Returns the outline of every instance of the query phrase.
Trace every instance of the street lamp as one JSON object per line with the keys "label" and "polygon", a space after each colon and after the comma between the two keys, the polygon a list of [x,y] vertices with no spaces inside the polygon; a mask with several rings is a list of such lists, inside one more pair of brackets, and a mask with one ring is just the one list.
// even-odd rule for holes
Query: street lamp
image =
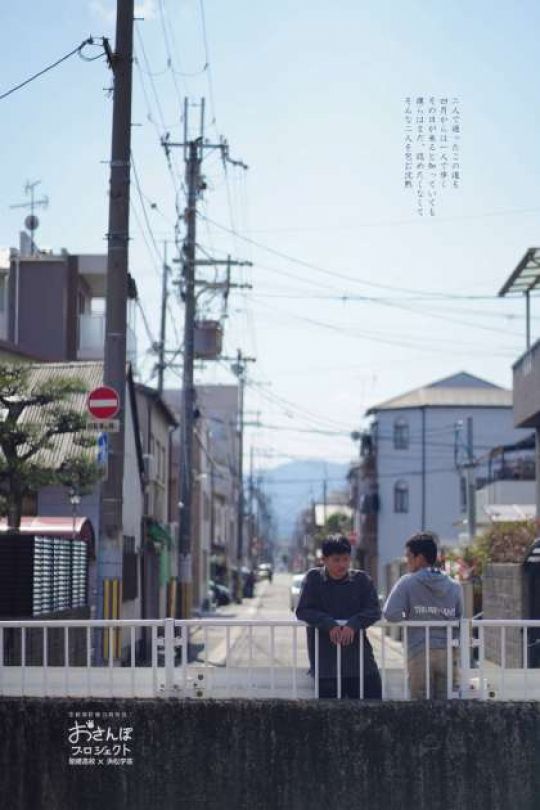
{"label": "street lamp", "polygon": [[78,492],[74,487],[69,488],[69,500],[72,507],[72,540],[75,541],[76,529],[76,522],[77,508],[80,503],[81,498]]}

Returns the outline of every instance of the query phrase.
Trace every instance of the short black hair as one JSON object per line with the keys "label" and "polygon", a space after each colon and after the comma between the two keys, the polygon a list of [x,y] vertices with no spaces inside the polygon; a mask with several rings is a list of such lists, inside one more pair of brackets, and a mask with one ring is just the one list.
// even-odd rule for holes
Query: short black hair
{"label": "short black hair", "polygon": [[322,553],[323,557],[339,554],[351,554],[351,545],[348,539],[341,535],[332,535],[325,539],[322,544]]}
{"label": "short black hair", "polygon": [[415,557],[421,555],[424,557],[429,566],[436,563],[438,554],[437,535],[433,532],[426,531],[417,533],[408,539],[405,545]]}

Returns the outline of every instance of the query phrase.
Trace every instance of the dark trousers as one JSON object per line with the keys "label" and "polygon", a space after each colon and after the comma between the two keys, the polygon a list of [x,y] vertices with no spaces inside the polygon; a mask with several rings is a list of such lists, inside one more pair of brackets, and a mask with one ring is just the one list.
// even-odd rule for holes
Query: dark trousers
{"label": "dark trousers", "polygon": [[[382,686],[379,671],[364,674],[364,691],[363,698],[367,700],[380,700],[382,697]],[[342,677],[341,684],[341,698],[360,699],[360,681],[359,677]],[[337,698],[337,678],[319,678],[319,698],[326,699]]]}

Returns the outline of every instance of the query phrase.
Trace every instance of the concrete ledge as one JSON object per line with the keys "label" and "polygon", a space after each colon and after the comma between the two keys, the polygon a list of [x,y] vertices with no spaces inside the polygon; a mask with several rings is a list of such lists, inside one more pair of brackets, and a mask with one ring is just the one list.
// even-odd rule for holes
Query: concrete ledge
{"label": "concrete ledge", "polygon": [[[473,703],[469,702],[363,703],[340,701],[69,700],[0,698],[0,793],[4,810],[186,810],[324,810],[335,808],[377,810],[537,810],[540,792],[540,705],[536,703]],[[123,719],[94,718],[96,723],[133,727],[132,766],[69,766],[70,746],[68,739],[74,712],[125,712]]]}

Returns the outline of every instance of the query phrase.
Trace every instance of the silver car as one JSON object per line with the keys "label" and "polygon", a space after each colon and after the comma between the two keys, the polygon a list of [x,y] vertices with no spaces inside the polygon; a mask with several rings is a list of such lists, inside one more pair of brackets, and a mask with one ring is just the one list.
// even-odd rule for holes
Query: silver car
{"label": "silver car", "polygon": [[305,573],[301,573],[293,575],[292,582],[290,588],[290,606],[292,612],[296,611],[298,604],[299,600]]}

